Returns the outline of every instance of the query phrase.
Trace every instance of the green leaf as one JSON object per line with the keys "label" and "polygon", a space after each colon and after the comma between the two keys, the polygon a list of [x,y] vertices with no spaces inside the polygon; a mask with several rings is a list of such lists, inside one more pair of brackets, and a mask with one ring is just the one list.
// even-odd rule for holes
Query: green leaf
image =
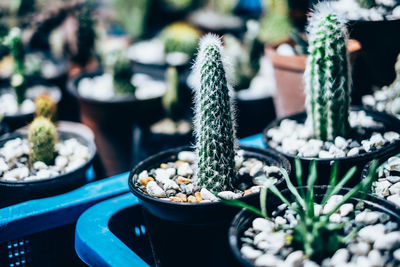
{"label": "green leaf", "polygon": [[264,185],[261,189],[260,194],[260,202],[261,212],[263,215],[263,217],[267,217],[267,197],[268,185]]}
{"label": "green leaf", "polygon": [[290,191],[295,197],[296,200],[303,209],[306,210],[306,207],[304,199],[302,198],[296,188],[291,182],[289,177],[288,174],[285,169],[281,168],[280,169],[280,170],[286,182],[287,186]]}
{"label": "green leaf", "polygon": [[238,200],[232,199],[222,199],[221,197],[221,202],[228,205],[240,208],[243,208],[252,212],[262,217],[264,217],[264,214],[258,209],[244,202]]}
{"label": "green leaf", "polygon": [[[296,178],[298,186],[301,187],[303,186],[302,177],[303,176],[302,169],[301,160],[297,157],[296,157],[294,162],[295,164]],[[303,198],[304,196],[304,190],[302,189],[301,188],[300,192],[302,196]]]}
{"label": "green leaf", "polygon": [[307,194],[306,198],[307,210],[308,215],[310,218],[314,217],[314,186],[317,179],[317,170],[316,161],[312,161],[310,165],[309,172],[309,176],[307,182],[308,191]]}
{"label": "green leaf", "polygon": [[279,198],[281,198],[279,199],[289,207],[291,206],[290,202],[284,197],[276,187],[275,185],[271,185],[268,189]]}
{"label": "green leaf", "polygon": [[336,185],[337,181],[338,165],[338,162],[335,162],[332,167],[331,172],[329,187],[324,197],[322,202],[320,203],[326,203],[328,196],[330,197],[333,189]]}

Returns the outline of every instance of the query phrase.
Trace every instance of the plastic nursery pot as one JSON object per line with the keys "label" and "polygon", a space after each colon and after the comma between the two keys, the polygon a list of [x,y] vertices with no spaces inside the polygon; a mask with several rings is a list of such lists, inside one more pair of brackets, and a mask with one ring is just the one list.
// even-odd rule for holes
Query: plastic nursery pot
{"label": "plastic nursery pot", "polygon": [[[274,104],[277,118],[280,118],[305,111],[304,102],[305,102],[304,85],[304,78],[303,78],[306,65],[307,55],[301,55],[285,56],[277,53],[277,48],[281,43],[274,46],[265,46],[265,55],[270,59],[274,69],[274,74],[277,86],[277,90],[274,96]],[[351,64],[355,67],[357,67],[361,64],[357,64],[358,56],[361,49],[361,46],[359,42],[355,40],[349,40],[348,45],[348,49],[350,53]],[[353,80],[358,77],[358,69],[353,69]],[[358,88],[354,88],[352,95],[357,94]],[[287,40],[285,43],[293,44],[293,41]],[[359,84],[358,79],[354,83],[355,85]],[[361,80],[360,84],[364,84]]]}
{"label": "plastic nursery pot", "polygon": [[[44,93],[48,93],[55,101],[58,104],[62,98],[61,91],[58,87],[39,80],[34,80],[36,81],[29,82],[25,96],[27,99],[31,99],[33,101],[37,97]],[[5,115],[3,119],[5,123],[9,126],[10,131],[13,131],[24,126],[28,124],[33,120],[34,116],[34,111],[27,113],[22,113],[20,112],[13,115]],[[6,86],[0,87],[0,94],[12,91],[14,90],[8,85]],[[47,88],[44,91],[40,90],[31,90],[30,88],[36,85],[42,85]]]}
{"label": "plastic nursery pot", "polygon": [[[92,162],[96,154],[96,148],[93,141],[82,136],[71,132],[58,131],[60,141],[61,140],[65,140],[70,138],[74,138],[89,148],[90,154],[88,161],[73,171],[67,172],[58,176],[50,178],[26,182],[23,181],[17,182],[4,181],[0,179],[0,207],[2,207],[29,200],[33,199],[46,197],[63,193],[76,188],[86,183],[86,172],[92,164]],[[8,141],[19,137],[22,138],[27,138],[27,134],[13,133],[13,134],[2,139],[0,139],[0,148]]]}
{"label": "plastic nursery pot", "polygon": [[8,133],[9,132],[9,128],[7,124],[3,121],[0,121],[0,138],[4,135]]}
{"label": "plastic nursery pot", "polygon": [[133,139],[132,156],[133,162],[132,166],[134,166],[143,160],[150,156],[165,150],[181,146],[189,145],[194,143],[194,138],[193,131],[189,131],[188,133],[184,134],[178,134],[180,133],[173,134],[155,133],[151,131],[150,127],[141,127],[138,125],[133,126]]}
{"label": "plastic nursery pot", "polygon": [[364,57],[369,69],[373,84],[380,87],[391,83],[395,78],[395,72],[394,67],[397,56],[400,52],[400,37],[399,33],[400,25],[400,19],[395,20],[375,21],[350,21],[348,24],[351,38],[358,40],[361,44],[363,49],[363,57]]}
{"label": "plastic nursery pot", "polygon": [[[161,163],[176,159],[179,152],[184,151],[191,150],[191,146],[187,146],[168,150],[148,158],[137,165],[131,172],[129,178],[129,187],[133,194],[137,197],[142,208],[154,255],[157,266],[232,266],[233,259],[229,252],[229,248],[226,240],[229,223],[237,210],[220,202],[204,203],[180,203],[162,200],[150,196],[138,190],[134,183],[133,178],[144,170],[149,170],[152,168],[159,167]],[[245,157],[253,157],[273,165],[283,167],[290,173],[290,164],[286,159],[268,150],[242,146],[241,149],[245,150]],[[251,203],[257,202],[259,193],[240,198],[242,200]],[[278,184],[282,183],[281,179]]]}
{"label": "plastic nursery pot", "polygon": [[[259,216],[249,211],[242,209],[234,218],[229,229],[229,242],[231,250],[234,255],[237,262],[240,266],[251,267],[256,266],[251,261],[243,257],[240,251],[242,246],[242,242],[240,238],[244,236],[244,232],[251,226],[253,220]],[[389,215],[391,220],[396,223],[400,223],[400,216],[396,207],[392,204],[381,200],[370,195],[368,195],[366,199],[363,201],[367,208],[384,213]],[[268,199],[267,210],[270,212],[276,209],[278,205],[282,203],[278,198],[271,194],[268,194]],[[314,190],[317,201],[321,201],[328,187],[329,186],[314,186]],[[287,189],[281,192],[286,197],[292,197],[292,196]],[[355,204],[361,199],[354,197],[348,201]],[[338,194],[345,194],[349,189],[342,189]],[[302,187],[306,190],[308,188]]]}
{"label": "plastic nursery pot", "polygon": [[82,123],[91,128],[95,135],[95,141],[100,157],[105,169],[105,176],[111,176],[129,170],[131,166],[132,128],[133,124],[145,125],[159,120],[163,113],[161,102],[161,97],[154,98],[143,100],[138,100],[133,97],[105,100],[99,100],[81,96],[78,94],[77,86],[81,79],[88,77],[94,77],[103,73],[98,72],[94,73],[85,73],[76,78],[69,81],[68,87],[70,91],[78,100],[80,108]]}
{"label": "plastic nursery pot", "polygon": [[[374,151],[354,156],[328,159],[314,158],[308,158],[300,157],[302,165],[303,173],[308,173],[310,163],[316,160],[318,177],[316,184],[321,185],[329,185],[332,163],[336,161],[339,165],[338,172],[338,177],[343,177],[351,167],[356,166],[357,170],[353,177],[350,181],[348,185],[354,185],[358,183],[361,175],[362,170],[366,163],[372,160],[387,157],[398,153],[400,146],[400,140],[397,140]],[[379,132],[394,131],[400,133],[400,120],[389,114],[375,111],[365,110],[363,108],[354,106],[350,109],[353,111],[359,111],[364,110],[368,116],[371,116],[375,121],[383,124],[383,128],[372,128],[365,131],[365,135],[371,134],[373,132]],[[284,153],[268,145],[270,140],[267,136],[267,132],[271,129],[279,125],[285,119],[294,120],[298,122],[305,122],[307,116],[305,112],[301,113],[276,120],[266,127],[263,133],[264,142],[271,150],[284,156],[294,165],[295,156]],[[355,140],[364,138],[362,136],[350,136]],[[293,182],[296,183],[296,179],[294,179],[294,173],[292,173]],[[308,177],[306,175],[302,177]]]}

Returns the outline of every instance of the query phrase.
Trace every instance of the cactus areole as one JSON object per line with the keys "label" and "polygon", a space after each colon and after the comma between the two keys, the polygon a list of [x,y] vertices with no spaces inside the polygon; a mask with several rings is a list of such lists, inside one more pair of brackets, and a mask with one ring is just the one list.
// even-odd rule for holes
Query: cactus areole
{"label": "cactus areole", "polygon": [[195,63],[194,70],[200,81],[195,91],[195,123],[197,166],[197,182],[200,186],[204,186],[209,190],[213,192],[218,192],[231,189],[237,176],[235,168],[235,157],[236,143],[232,104],[230,94],[231,89],[228,83],[226,75],[221,41],[217,36],[209,34],[201,39],[199,52]]}
{"label": "cactus areole", "polygon": [[349,128],[349,119],[351,79],[348,54],[346,44],[348,37],[348,33],[345,25],[346,21],[333,12],[329,4],[322,2],[316,6],[311,18],[308,26],[309,54],[305,74],[306,102],[307,112],[309,121],[312,125],[315,137],[323,141],[332,140],[337,136],[346,136]]}

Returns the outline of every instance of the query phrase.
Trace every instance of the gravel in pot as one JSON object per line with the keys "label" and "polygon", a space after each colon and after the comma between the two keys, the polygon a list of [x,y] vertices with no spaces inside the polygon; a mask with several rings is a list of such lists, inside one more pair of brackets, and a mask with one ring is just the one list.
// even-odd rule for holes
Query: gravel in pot
{"label": "gravel in pot", "polygon": [[[296,157],[300,157],[304,166],[309,165],[310,160],[316,160],[319,168],[320,178],[319,184],[327,184],[325,178],[329,177],[331,162],[336,161],[341,163],[340,171],[343,175],[353,165],[359,166],[359,174],[366,163],[372,159],[395,154],[399,146],[400,121],[393,117],[384,113],[363,110],[356,107],[350,108],[351,79],[349,73],[349,60],[346,45],[348,34],[345,25],[346,21],[333,11],[328,3],[320,3],[315,7],[316,11],[312,14],[308,28],[309,52],[305,74],[306,107],[307,113],[301,113],[275,121],[265,129],[264,136],[267,146],[284,155],[292,161]],[[352,183],[358,183],[355,179]]]}
{"label": "gravel in pot", "polygon": [[[282,157],[261,149],[246,147],[239,148],[236,144],[233,113],[230,97],[230,87],[226,78],[221,40],[214,35],[208,35],[200,41],[200,50],[194,70],[200,81],[196,88],[195,105],[195,124],[196,145],[194,151],[189,147],[178,148],[163,152],[147,159],[134,168],[129,177],[129,185],[133,194],[138,197],[146,219],[146,224],[157,265],[162,266],[185,266],[189,263],[198,266],[231,266],[232,258],[229,253],[229,249],[225,241],[229,221],[236,209],[225,206],[218,198],[242,199],[251,202],[257,195],[257,183],[267,180],[278,184],[281,177],[278,166],[290,170],[288,162]],[[189,246],[184,246],[179,249],[179,261],[170,256],[176,254],[176,249],[164,240],[187,239],[193,240]]]}
{"label": "gravel in pot", "polygon": [[43,117],[39,117],[31,124],[27,133],[15,133],[0,140],[0,178],[1,206],[6,206],[11,204],[28,200],[62,193],[82,185],[86,182],[86,172],[90,166],[96,153],[96,149],[94,144],[91,140],[77,134],[69,132],[60,132],[56,133],[54,126],[50,126],[50,122]]}
{"label": "gravel in pot", "polygon": [[[371,196],[367,196],[361,192],[370,188],[373,177],[372,173],[362,182],[352,189],[343,189],[344,181],[348,181],[349,177],[343,179],[337,184],[333,180],[338,181],[337,178],[332,178],[330,187],[326,186],[314,186],[316,175],[315,164],[306,187],[294,187],[287,176],[288,189],[281,192],[270,186],[273,196],[261,200],[261,210],[255,209],[256,213],[243,210],[234,218],[229,231],[229,239],[233,253],[238,261],[243,266],[397,266],[400,262],[400,233],[399,229],[400,217],[392,205]],[[268,186],[261,191],[266,192]]]}

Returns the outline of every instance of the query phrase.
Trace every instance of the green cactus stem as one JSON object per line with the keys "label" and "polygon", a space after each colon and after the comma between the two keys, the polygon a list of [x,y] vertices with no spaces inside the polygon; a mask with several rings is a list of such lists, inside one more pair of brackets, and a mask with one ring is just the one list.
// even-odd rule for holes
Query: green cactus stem
{"label": "green cactus stem", "polygon": [[167,116],[173,120],[175,121],[178,120],[180,115],[181,115],[180,90],[179,82],[178,73],[175,67],[169,67],[166,72],[166,79],[167,87],[166,92],[163,97],[162,99],[162,103]]}
{"label": "green cactus stem", "polygon": [[36,162],[39,161],[43,162],[48,165],[53,163],[55,154],[55,148],[58,138],[56,129],[52,122],[48,119],[43,117],[38,117],[30,124],[28,132],[29,152],[29,162],[31,166]]}
{"label": "green cactus stem", "polygon": [[315,137],[321,140],[332,140],[337,136],[346,136],[349,127],[349,120],[351,80],[348,54],[346,43],[348,37],[348,33],[345,25],[346,21],[333,12],[329,4],[325,2],[317,4],[315,10],[310,19],[309,25],[307,29],[308,33],[309,47],[309,56],[307,60],[305,75],[306,101],[306,106],[308,114],[308,119],[312,124]]}
{"label": "green cactus stem", "polygon": [[230,93],[231,89],[226,76],[221,40],[216,35],[208,34],[200,40],[200,49],[195,64],[194,70],[199,82],[198,87],[195,91],[195,123],[196,143],[197,165],[196,175],[198,184],[205,187],[212,192],[216,192],[231,189],[236,179],[235,160],[236,146],[234,117]]}
{"label": "green cactus stem", "polygon": [[57,106],[56,102],[47,94],[43,94],[41,95],[35,99],[35,108],[36,106],[35,113],[35,117],[39,117],[42,116],[49,119],[54,122],[56,120]]}
{"label": "green cactus stem", "polygon": [[134,94],[136,88],[135,87],[131,82],[132,74],[132,70],[131,65],[129,60],[121,50],[120,52],[116,52],[116,55],[115,60],[112,66],[114,91],[118,94],[124,95],[129,94]]}
{"label": "green cactus stem", "polygon": [[18,105],[21,105],[25,98],[26,84],[25,65],[24,67],[25,61],[25,52],[20,29],[15,27],[11,29],[8,35],[4,40],[4,44],[8,47],[10,51],[14,61],[14,65],[13,72],[11,79],[11,86],[13,87]]}
{"label": "green cactus stem", "polygon": [[77,43],[77,50],[76,54],[73,58],[75,62],[76,62],[82,66],[85,66],[89,61],[93,55],[95,40],[96,36],[94,28],[94,22],[91,16],[90,10],[87,6],[79,13],[78,18]]}

